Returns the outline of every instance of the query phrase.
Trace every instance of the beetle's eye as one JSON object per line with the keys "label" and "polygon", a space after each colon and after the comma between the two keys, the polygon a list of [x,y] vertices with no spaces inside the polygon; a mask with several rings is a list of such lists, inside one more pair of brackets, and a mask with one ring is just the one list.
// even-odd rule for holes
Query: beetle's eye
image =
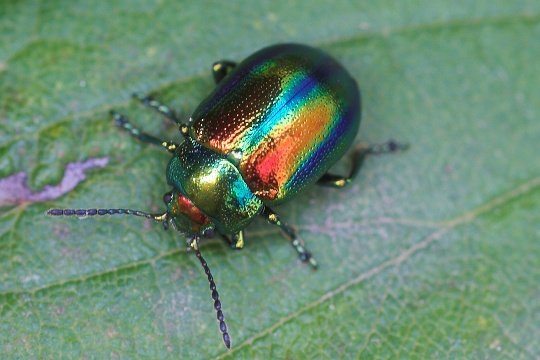
{"label": "beetle's eye", "polygon": [[163,199],[164,203],[167,205],[171,202],[172,198],[172,192],[167,192],[169,193],[164,194]]}

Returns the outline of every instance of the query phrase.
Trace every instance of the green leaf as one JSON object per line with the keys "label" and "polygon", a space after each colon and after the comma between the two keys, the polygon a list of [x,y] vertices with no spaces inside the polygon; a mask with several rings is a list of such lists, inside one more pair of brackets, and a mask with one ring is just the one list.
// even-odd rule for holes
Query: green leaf
{"label": "green leaf", "polygon": [[[536,1],[402,1],[219,2],[215,3],[123,0],[114,2],[6,0],[0,4],[0,179],[0,199],[5,199],[0,214],[0,346],[3,358],[538,358],[540,354],[540,216],[540,91],[540,4]],[[406,153],[368,158],[354,184],[343,190],[313,188],[279,209],[281,216],[296,227],[321,264],[316,273],[297,261],[293,250],[277,230],[258,220],[246,230],[246,249],[230,252],[219,240],[208,242],[202,249],[217,282],[233,342],[233,351],[226,351],[221,341],[205,276],[193,253],[185,253],[185,241],[176,233],[136,218],[64,219],[46,217],[43,212],[52,207],[127,207],[153,211],[163,209],[161,197],[168,189],[164,175],[169,154],[137,142],[114,127],[107,111],[119,109],[149,132],[167,138],[178,138],[178,129],[129,99],[132,92],[151,93],[187,116],[213,88],[209,64],[223,58],[240,60],[257,49],[277,42],[299,42],[321,47],[341,61],[359,82],[363,93],[364,114],[357,142],[380,142],[392,137],[413,144]],[[64,187],[70,164],[90,164],[100,158],[106,165],[79,174],[74,189]],[[349,163],[347,158],[335,168],[344,171]]]}

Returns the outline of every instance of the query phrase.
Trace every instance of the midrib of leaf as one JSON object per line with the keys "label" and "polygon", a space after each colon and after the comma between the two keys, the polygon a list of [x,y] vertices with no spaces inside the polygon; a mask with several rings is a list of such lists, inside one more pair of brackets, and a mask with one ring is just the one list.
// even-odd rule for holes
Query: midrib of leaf
{"label": "midrib of leaf", "polygon": [[327,292],[317,299],[301,307],[295,311],[281,318],[276,322],[270,326],[260,331],[237,346],[226,352],[220,354],[214,359],[223,359],[230,356],[261,338],[270,334],[282,326],[298,317],[304,313],[317,307],[329,300],[345,292],[352,287],[362,283],[376,276],[389,268],[399,266],[413,256],[428,248],[432,244],[456,227],[470,223],[481,216],[487,214],[497,208],[526,195],[540,186],[540,177],[536,177],[472,210],[454,218],[439,223],[440,227],[427,236],[421,241],[414,244],[394,257],[360,274],[359,275]]}
{"label": "midrib of leaf", "polygon": [[[465,19],[456,19],[404,26],[393,28],[384,29],[377,31],[368,31],[357,34],[353,36],[330,39],[312,45],[323,47],[334,47],[354,43],[359,41],[382,37],[387,38],[398,35],[408,33],[416,33],[431,32],[443,29],[459,29],[471,27],[477,27],[489,25],[500,25],[509,24],[517,22],[531,24],[537,23],[540,19],[540,14],[524,13],[504,16],[488,17]],[[89,118],[108,111],[112,109],[127,106],[131,99],[126,100],[114,103],[106,103],[96,107],[80,112],[69,112],[63,115],[59,118],[50,122],[45,126],[29,133],[24,133],[10,137],[10,142],[15,142],[19,140],[37,139],[44,132],[64,121],[75,118]],[[209,76],[208,70],[200,73],[156,84],[149,92],[154,93],[180,84],[203,79]],[[39,39],[32,37],[21,49],[11,55],[6,61],[7,63],[30,44]]]}

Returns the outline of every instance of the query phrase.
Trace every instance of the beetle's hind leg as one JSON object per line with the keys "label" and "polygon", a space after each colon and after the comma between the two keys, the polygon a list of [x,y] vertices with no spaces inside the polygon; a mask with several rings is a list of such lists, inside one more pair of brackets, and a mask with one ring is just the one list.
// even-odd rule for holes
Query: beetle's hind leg
{"label": "beetle's hind leg", "polygon": [[110,112],[117,126],[126,131],[131,135],[136,138],[140,141],[145,143],[149,143],[155,145],[162,146],[170,152],[174,152],[178,145],[172,142],[162,140],[152,135],[146,133],[142,131],[136,127],[129,121],[127,117],[115,111]]}
{"label": "beetle's hind leg", "polygon": [[233,69],[238,65],[234,62],[226,60],[220,60],[222,61],[215,62],[212,66],[212,71],[215,82],[217,84]]}
{"label": "beetle's hind leg", "polygon": [[271,208],[265,207],[261,215],[266,218],[269,223],[279,226],[289,239],[291,244],[295,249],[299,257],[302,262],[309,262],[313,268],[317,268],[317,263],[312,255],[299,240],[294,229],[285,223],[281,221],[279,217]]}
{"label": "beetle's hind leg", "polygon": [[393,140],[390,140],[381,144],[361,145],[357,147],[353,153],[352,158],[353,164],[350,173],[348,177],[326,173],[318,180],[317,184],[324,186],[339,188],[342,188],[349,184],[357,175],[367,155],[377,155],[381,154],[394,153],[399,151],[406,150],[409,146],[408,144],[400,143]]}

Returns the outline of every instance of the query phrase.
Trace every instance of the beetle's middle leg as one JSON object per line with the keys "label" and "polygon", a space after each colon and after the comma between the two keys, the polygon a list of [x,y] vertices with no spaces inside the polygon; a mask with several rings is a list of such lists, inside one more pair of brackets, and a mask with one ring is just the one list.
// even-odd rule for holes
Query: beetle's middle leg
{"label": "beetle's middle leg", "polygon": [[228,235],[220,234],[220,235],[224,242],[233,249],[241,250],[244,246],[244,235],[243,231],[239,231],[239,232],[233,235],[232,239],[227,236]]}
{"label": "beetle's middle leg", "polygon": [[173,153],[178,146],[178,144],[171,142],[162,140],[152,135],[146,133],[142,131],[136,127],[129,121],[127,117],[115,111],[111,111],[111,114],[117,126],[126,131],[131,135],[136,138],[142,142],[151,144],[161,146],[168,150],[169,152]]}
{"label": "beetle's middle leg", "polygon": [[273,210],[266,206],[261,214],[271,224],[279,226],[289,239],[292,245],[295,249],[299,257],[302,262],[309,262],[312,267],[317,269],[317,263],[311,254],[300,241],[297,237],[295,230],[291,227],[285,223],[281,221],[279,217]]}
{"label": "beetle's middle leg", "polygon": [[352,157],[353,164],[348,177],[326,173],[318,180],[317,184],[324,186],[339,188],[342,188],[349,184],[357,175],[367,155],[374,155],[398,152],[408,148],[408,144],[399,143],[393,140],[390,140],[381,144],[361,145],[354,150]]}
{"label": "beetle's middle leg", "polygon": [[215,82],[217,84],[233,69],[238,65],[234,62],[226,60],[220,60],[222,61],[215,62],[212,66],[212,71]]}

